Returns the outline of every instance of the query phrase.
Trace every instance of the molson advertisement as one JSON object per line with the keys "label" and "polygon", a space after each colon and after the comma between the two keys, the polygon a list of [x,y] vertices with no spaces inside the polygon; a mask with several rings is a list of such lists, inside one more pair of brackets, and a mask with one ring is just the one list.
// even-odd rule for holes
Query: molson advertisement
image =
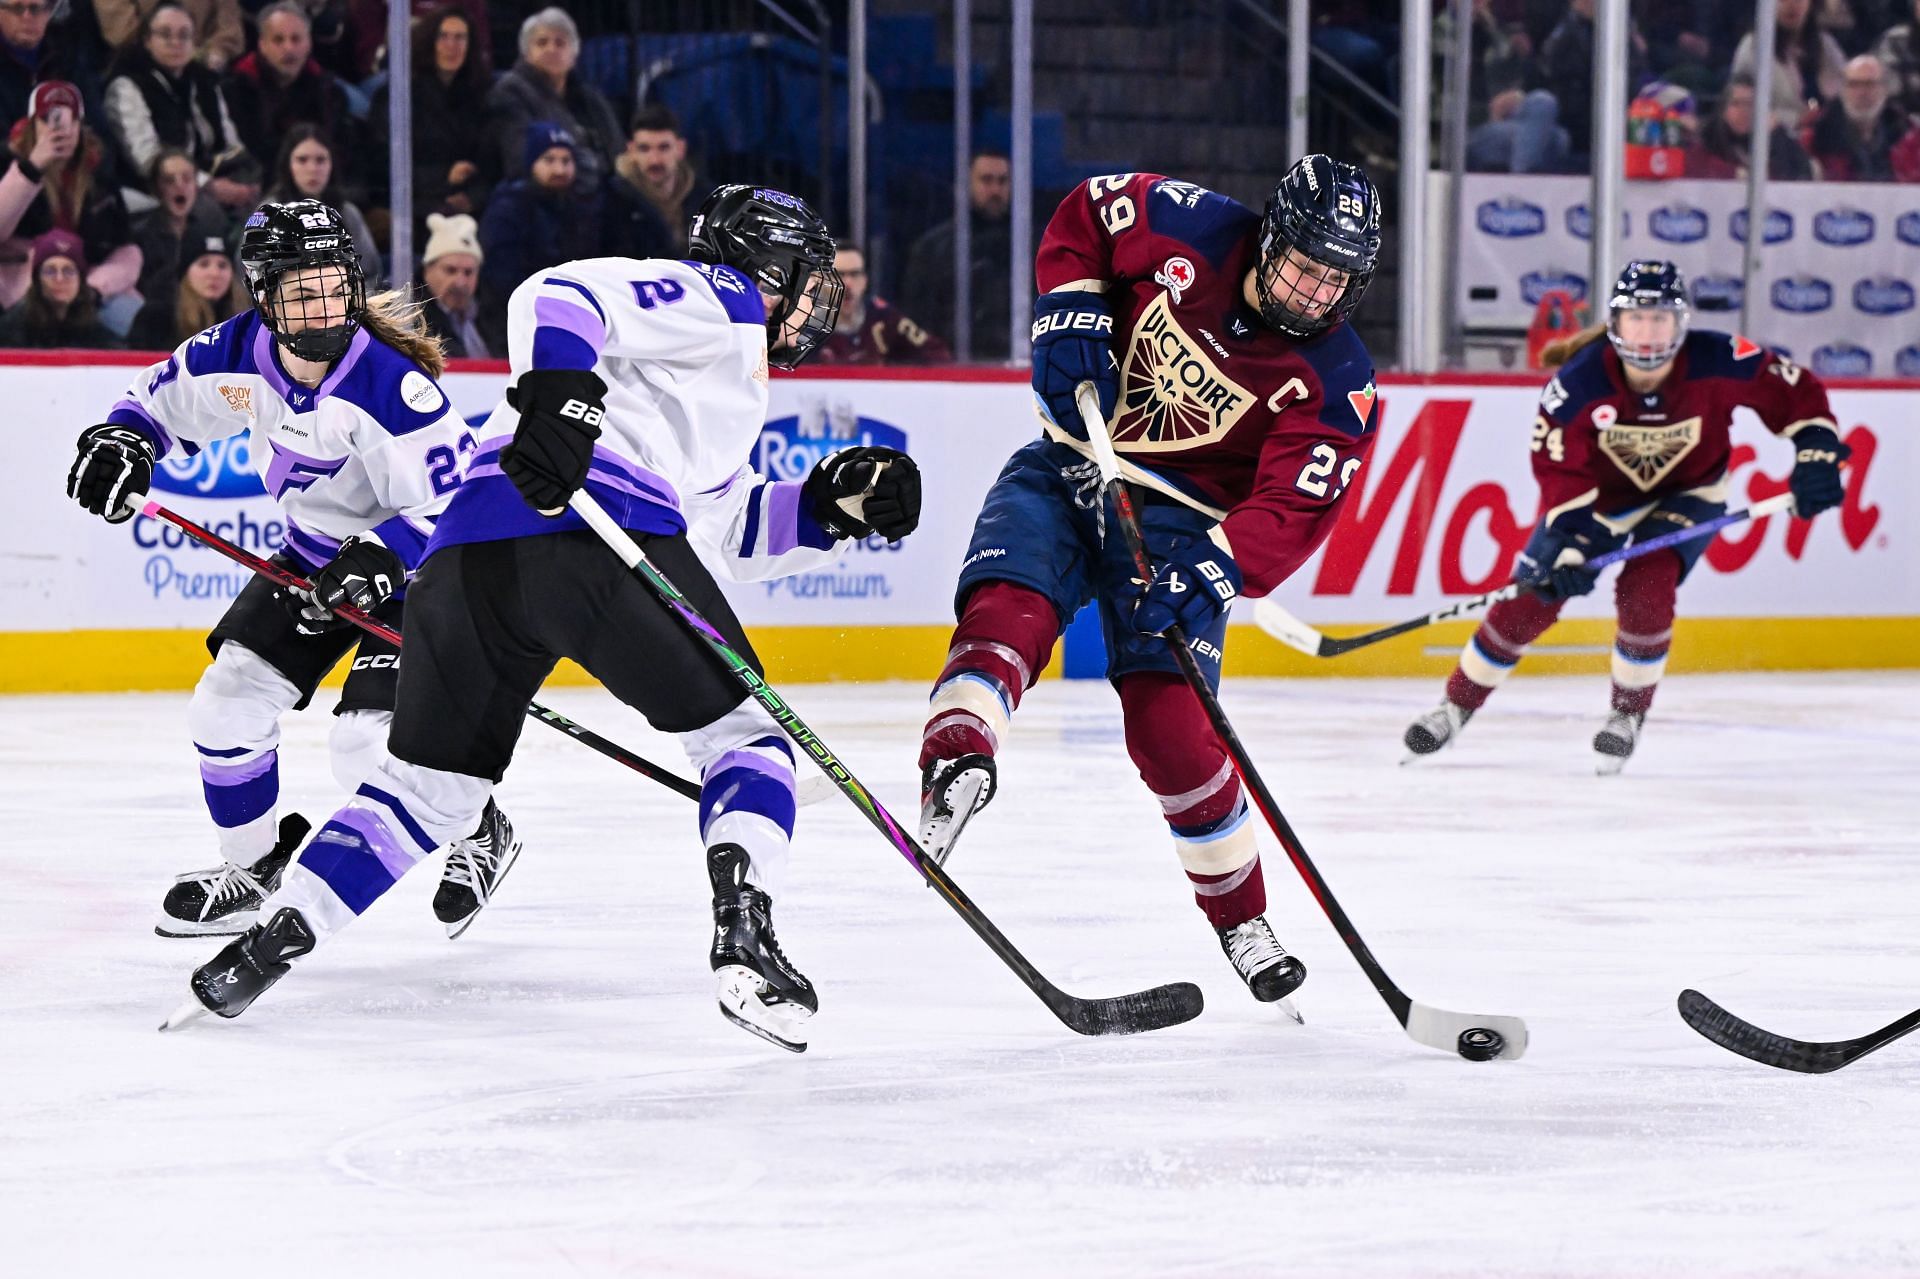
{"label": "molson advertisement", "polygon": [[[950,379],[883,370],[869,376],[779,376],[751,464],[774,479],[802,479],[826,452],[860,443],[907,449],[923,470],[925,508],[920,531],[900,545],[867,538],[832,567],[773,582],[724,584],[778,678],[929,678],[944,653],[956,579],[979,503],[1011,452],[1036,434],[1032,395],[1021,374],[963,370]],[[206,660],[200,639],[247,580],[244,569],[144,517],[113,527],[83,514],[63,495],[75,437],[121,395],[138,364],[52,365],[26,359],[7,368],[12,404],[0,494],[0,691],[189,687]],[[1831,394],[1842,435],[1852,447],[1845,507],[1810,524],[1776,517],[1729,529],[1682,588],[1676,664],[1805,668],[1920,664],[1920,447],[1911,424],[1914,389],[1851,385]],[[1503,583],[1539,512],[1529,450],[1540,385],[1531,378],[1400,380],[1381,378],[1381,433],[1326,546],[1275,594],[1286,608],[1319,627],[1398,621]],[[244,435],[161,465],[153,486],[161,500],[257,553],[278,549],[284,522],[264,494]],[[1248,625],[1235,628],[1227,657],[1230,673],[1407,674],[1443,669],[1469,627],[1450,623],[1345,659],[1315,661],[1289,652]],[[1785,490],[1792,450],[1744,413],[1735,426],[1729,500],[1737,507]],[[1611,615],[1611,576],[1549,638],[1602,663]],[[503,372],[451,372],[443,382],[459,410],[472,419],[491,410],[504,384]]]}

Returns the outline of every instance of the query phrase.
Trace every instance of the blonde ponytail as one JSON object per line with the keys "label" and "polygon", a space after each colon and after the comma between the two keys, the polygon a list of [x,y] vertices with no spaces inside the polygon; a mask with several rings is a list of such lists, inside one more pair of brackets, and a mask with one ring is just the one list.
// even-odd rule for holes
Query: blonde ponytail
{"label": "blonde ponytail", "polygon": [[440,339],[428,332],[423,316],[424,304],[411,299],[405,290],[387,290],[368,299],[362,325],[371,335],[415,362],[432,378],[438,379],[445,372],[446,354]]}
{"label": "blonde ponytail", "polygon": [[1542,368],[1552,370],[1561,367],[1580,351],[1605,335],[1608,327],[1603,323],[1590,326],[1572,335],[1554,340],[1542,348],[1541,355]]}

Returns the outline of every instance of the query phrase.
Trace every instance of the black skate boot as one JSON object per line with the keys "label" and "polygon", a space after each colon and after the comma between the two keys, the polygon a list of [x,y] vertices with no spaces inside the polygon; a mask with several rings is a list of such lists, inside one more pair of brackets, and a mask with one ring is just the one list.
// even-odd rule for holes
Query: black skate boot
{"label": "black skate boot", "polygon": [[434,914],[446,927],[449,939],[458,938],[471,924],[482,907],[486,905],[520,853],[521,845],[514,839],[514,831],[503,811],[489,798],[474,833],[450,846],[442,877],[432,902]]}
{"label": "black skate boot", "polygon": [[1306,975],[1305,965],[1299,959],[1287,953],[1277,940],[1263,915],[1255,917],[1231,928],[1216,928],[1223,950],[1256,999],[1268,1003],[1283,1000],[1302,984]]}
{"label": "black skate boot", "polygon": [[180,875],[163,900],[163,916],[154,929],[162,937],[228,936],[242,934],[255,923],[260,903],[277,888],[283,871],[310,831],[310,822],[298,814],[289,813],[280,820],[278,842],[272,850],[247,868],[228,863],[216,868]]}
{"label": "black skate boot", "polygon": [[923,849],[935,863],[943,865],[971,817],[991,801],[997,789],[997,772],[993,756],[971,752],[953,759],[934,759],[923,768],[920,840]]}
{"label": "black skate boot", "polygon": [[714,940],[709,959],[718,979],[718,1000],[723,1015],[745,1029],[795,1053],[806,1051],[805,1023],[817,1010],[817,997],[811,984],[785,957],[770,923],[770,899],[765,892],[746,883],[749,855],[737,844],[719,844],[708,850],[708,869],[713,888]]}
{"label": "black skate boot", "polygon": [[1595,736],[1592,743],[1596,756],[1596,771],[1599,776],[1618,775],[1635,749],[1645,718],[1645,712],[1636,713],[1617,710],[1612,711],[1606,723]]}
{"label": "black skate boot", "polygon": [[289,971],[290,961],[314,950],[315,936],[302,915],[291,907],[281,907],[267,924],[257,924],[226,946],[211,960],[196,969],[189,984],[194,997],[160,1026],[163,1031],[177,1028],[210,1012],[227,1020],[240,1016],[261,994]]}
{"label": "black skate boot", "polygon": [[1409,762],[1414,758],[1434,754],[1451,744],[1474,714],[1473,710],[1461,707],[1444,699],[1440,705],[1415,721],[1405,731],[1403,741],[1410,754],[1405,762]]}

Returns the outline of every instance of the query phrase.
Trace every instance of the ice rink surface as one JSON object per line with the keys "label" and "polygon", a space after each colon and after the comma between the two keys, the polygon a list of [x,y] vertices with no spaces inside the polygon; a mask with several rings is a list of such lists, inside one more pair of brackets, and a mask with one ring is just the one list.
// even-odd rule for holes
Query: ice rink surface
{"label": "ice rink surface", "polygon": [[[839,798],[803,810],[791,881],[774,915],[789,953],[822,990],[809,1053],[783,1054],[724,1022],[711,1001],[706,887],[688,803],[532,723],[502,794],[528,850],[472,931],[450,944],[427,909],[439,864],[430,862],[234,1022],[154,1032],[218,942],[157,939],[151,917],[172,874],[216,862],[178,695],[0,698],[0,1016],[0,1269],[11,1275],[1251,1276],[1920,1275],[1920,1038],[1821,1078],[1769,1070],[1712,1047],[1677,1020],[1674,995],[1693,984],[1766,1028],[1818,1040],[1861,1035],[1920,1003],[1920,677],[1848,674],[1670,678],[1626,773],[1597,780],[1587,742],[1604,717],[1605,679],[1516,678],[1445,757],[1401,769],[1398,733],[1438,696],[1437,681],[1229,681],[1226,704],[1312,854],[1388,971],[1419,1001],[1527,1017],[1533,1041],[1524,1061],[1478,1065],[1418,1047],[1400,1031],[1269,840],[1270,919],[1310,967],[1298,1028],[1244,994],[1192,901],[1155,808],[1129,767],[1106,686],[1047,681],[1028,698],[1002,762],[1002,794],[956,853],[952,874],[1042,970],[1076,993],[1113,994],[1176,978],[1200,982],[1209,1006],[1196,1023],[1133,1039],[1080,1039],[1062,1028]],[[904,820],[924,688],[883,685],[783,691]],[[289,802],[318,821],[335,806],[319,708],[293,720],[282,752]],[[555,689],[549,703],[663,763],[678,753],[603,694]]]}

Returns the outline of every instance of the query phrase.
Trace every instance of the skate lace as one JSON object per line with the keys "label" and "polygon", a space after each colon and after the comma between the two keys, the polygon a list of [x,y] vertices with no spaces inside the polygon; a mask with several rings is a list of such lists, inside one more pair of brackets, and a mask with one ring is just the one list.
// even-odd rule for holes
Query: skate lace
{"label": "skate lace", "polygon": [[220,867],[179,877],[184,882],[203,882],[206,896],[205,910],[209,910],[228,901],[238,899],[250,893],[263,898],[268,894],[265,887],[249,868],[226,862]]}
{"label": "skate lace", "polygon": [[499,863],[500,850],[494,846],[494,841],[489,837],[483,840],[463,839],[454,843],[450,849],[443,877],[443,881],[474,890],[476,894],[484,897]]}
{"label": "skate lace", "polygon": [[1230,960],[1239,971],[1246,975],[1250,975],[1286,957],[1286,953],[1263,920],[1256,919],[1236,927],[1228,933],[1227,949]]}

